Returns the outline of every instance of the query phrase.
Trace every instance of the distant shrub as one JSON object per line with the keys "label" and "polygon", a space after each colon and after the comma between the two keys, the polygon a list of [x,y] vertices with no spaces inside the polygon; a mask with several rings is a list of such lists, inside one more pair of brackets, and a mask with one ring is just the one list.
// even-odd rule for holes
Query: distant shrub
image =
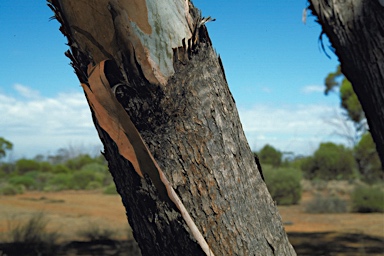
{"label": "distant shrub", "polygon": [[95,160],[91,158],[88,154],[81,154],[74,158],[68,160],[63,164],[66,165],[69,169],[74,170],[79,170],[84,166],[87,164],[93,163]]}
{"label": "distant shrub", "polygon": [[105,173],[108,172],[108,168],[107,165],[94,162],[93,163],[89,163],[85,165],[80,169],[83,170],[88,170],[92,171]]}
{"label": "distant shrub", "polygon": [[290,159],[286,159],[284,165],[285,166],[286,166],[297,169],[301,169],[301,167],[303,163],[306,159],[305,157],[301,156],[298,156],[294,157]]}
{"label": "distant shrub", "polygon": [[311,180],[312,189],[315,190],[326,190],[328,185],[328,182],[330,182],[325,180],[319,179],[315,179]]}
{"label": "distant shrub", "polygon": [[16,167],[14,163],[0,163],[0,170],[6,174],[9,174],[15,171],[16,169]]}
{"label": "distant shrub", "polygon": [[340,197],[334,196],[325,196],[317,195],[305,206],[305,211],[309,213],[344,213],[348,211],[348,205],[346,201],[339,198]]}
{"label": "distant shrub", "polygon": [[302,176],[300,170],[291,168],[279,168],[273,169],[268,166],[264,166],[264,173],[265,181],[272,198],[276,201],[278,205],[289,205],[296,204],[300,201],[302,190],[301,183],[300,183]]}
{"label": "distant shrub", "polygon": [[45,162],[46,161],[42,162],[39,162],[40,166],[39,167],[39,171],[44,172],[52,172],[53,168],[53,164],[52,166],[49,162]]}
{"label": "distant shrub", "polygon": [[[29,177],[35,180],[41,173],[40,171],[34,170],[36,171],[31,171],[27,172],[22,176]],[[14,177],[13,175],[12,177]]]}
{"label": "distant shrub", "polygon": [[100,164],[107,166],[108,164],[108,163],[105,158],[103,154],[100,154],[94,158],[94,161]]}
{"label": "distant shrub", "polygon": [[86,189],[88,190],[92,190],[101,188],[102,186],[101,182],[97,181],[91,181],[87,184]]}
{"label": "distant shrub", "polygon": [[46,187],[49,182],[54,176],[54,174],[52,173],[38,172],[37,171],[36,176],[34,176],[36,187],[37,190],[43,190],[45,186]]}
{"label": "distant shrub", "polygon": [[382,182],[384,179],[384,173],[381,168],[381,163],[376,148],[376,146],[372,138],[371,134],[368,132],[363,135],[361,139],[354,149],[355,158],[357,163],[360,174],[360,179],[364,181],[369,183]]}
{"label": "distant shrub", "polygon": [[52,169],[52,172],[57,174],[60,173],[65,173],[65,174],[73,172],[68,168],[68,167],[62,164],[57,164],[59,165],[55,165]]}
{"label": "distant shrub", "polygon": [[27,189],[33,189],[36,187],[35,180],[35,179],[27,175],[23,175],[21,176],[14,176],[9,178],[8,181],[11,184],[15,186],[23,186]]}
{"label": "distant shrub", "polygon": [[352,194],[351,198],[352,202],[352,211],[357,212],[365,213],[378,212],[384,212],[384,191],[379,187],[369,186],[365,186],[361,185],[356,187]]}
{"label": "distant shrub", "polygon": [[0,179],[1,179],[7,176],[7,175],[0,167]]}
{"label": "distant shrub", "polygon": [[9,184],[5,184],[1,186],[0,187],[0,195],[13,195],[22,194],[24,191],[23,187],[19,186],[17,186]]}
{"label": "distant shrub", "polygon": [[117,194],[118,194],[116,188],[115,183],[112,183],[110,184],[104,188],[103,193],[106,194],[112,195]]}
{"label": "distant shrub", "polygon": [[16,160],[15,167],[16,165],[16,170],[19,174],[23,174],[30,171],[40,170],[40,163],[36,161],[28,159],[21,159],[17,161]]}
{"label": "distant shrub", "polygon": [[86,189],[89,183],[93,181],[98,181],[96,182],[102,183],[104,176],[104,174],[92,171],[93,170],[81,170],[79,171],[75,171],[75,172],[72,177],[72,182],[74,190],[75,189]]}
{"label": "distant shrub", "polygon": [[301,167],[303,172],[304,178],[312,180],[314,179],[333,180],[347,179],[354,178],[356,174],[355,173],[356,166],[354,158],[352,152],[348,149],[342,145],[338,145],[328,142],[330,143],[321,143],[319,147],[314,154],[313,157],[309,157],[303,162]]}
{"label": "distant shrub", "polygon": [[63,190],[72,189],[73,188],[72,181],[72,175],[67,173],[59,173],[54,175],[48,180],[48,181],[44,187],[44,190],[47,191],[59,191]]}
{"label": "distant shrub", "polygon": [[271,165],[275,167],[279,167],[282,163],[282,153],[270,145],[267,144],[259,151],[258,156],[261,163],[265,165],[266,164]]}

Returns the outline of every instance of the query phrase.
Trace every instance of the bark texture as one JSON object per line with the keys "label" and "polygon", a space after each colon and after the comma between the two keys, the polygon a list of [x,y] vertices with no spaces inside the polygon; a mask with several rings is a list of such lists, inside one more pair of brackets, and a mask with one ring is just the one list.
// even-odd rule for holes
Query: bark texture
{"label": "bark texture", "polygon": [[[140,43],[141,33],[139,28],[139,42],[131,33],[137,22],[132,18],[125,19],[126,14],[138,12],[138,16],[165,19],[162,9],[149,7],[151,1],[69,1],[51,0],[50,5],[62,26],[61,31],[67,36],[70,49],[67,53],[81,82],[87,84],[87,67],[89,63],[96,64],[105,59],[113,60],[116,65],[104,70],[111,84],[121,84],[114,88],[117,99],[125,109],[159,165],[170,182],[215,255],[296,255],[288,240],[275,204],[271,198],[258,170],[252,153],[245,138],[234,101],[228,87],[221,61],[213,49],[203,19],[189,1],[179,0],[169,1],[188,6],[187,13],[177,17],[185,17],[178,26],[187,26],[190,33],[182,32],[186,37],[180,40],[178,45],[173,44],[171,31],[166,38],[153,33],[157,27],[146,28],[147,33],[153,36],[149,41],[154,42],[147,45]],[[104,145],[105,156],[126,210],[127,216],[143,255],[205,255],[196,242],[184,220],[173,205],[159,197],[159,193],[149,177],[142,178],[134,171],[131,163],[121,156],[115,143],[93,115],[95,126]],[[154,45],[163,45],[153,52],[170,50],[166,47],[171,46],[172,67],[160,68],[161,57],[157,60],[146,49]],[[151,8],[158,11],[150,13]],[[185,9],[179,9],[179,14]]]}
{"label": "bark texture", "polygon": [[383,167],[384,165],[384,67],[384,8],[378,0],[365,1],[361,0],[347,0],[343,1],[331,0],[309,0],[312,13],[318,17],[318,21],[321,25],[325,34],[329,37],[336,54],[339,58],[341,64],[342,72],[352,84],[365,113],[372,136],[375,142],[381,161]]}

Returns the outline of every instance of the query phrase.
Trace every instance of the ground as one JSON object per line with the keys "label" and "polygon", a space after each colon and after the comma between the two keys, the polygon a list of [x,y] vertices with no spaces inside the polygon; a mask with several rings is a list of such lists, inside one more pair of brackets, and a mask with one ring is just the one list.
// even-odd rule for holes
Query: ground
{"label": "ground", "polygon": [[[89,230],[97,225],[101,229],[108,229],[113,231],[113,239],[117,241],[132,239],[128,226],[123,206],[119,195],[106,195],[96,191],[63,191],[61,192],[28,192],[22,195],[10,196],[0,196],[0,242],[5,243],[9,238],[9,228],[28,219],[35,213],[44,212],[45,216],[49,222],[47,231],[58,231],[60,235],[59,243],[67,244],[71,241],[87,241],[86,237],[79,235],[79,231]],[[339,256],[354,255],[384,255],[384,214],[359,214],[355,213],[337,214],[310,214],[303,211],[305,203],[312,197],[309,193],[305,193],[302,200],[301,204],[294,206],[278,206],[290,240],[299,255],[335,255]],[[90,247],[96,245],[76,242],[69,245],[79,247]],[[80,254],[78,248],[76,252],[59,255],[91,255],[86,253]],[[92,255],[103,255],[94,253]],[[104,255],[108,255],[104,250]]]}

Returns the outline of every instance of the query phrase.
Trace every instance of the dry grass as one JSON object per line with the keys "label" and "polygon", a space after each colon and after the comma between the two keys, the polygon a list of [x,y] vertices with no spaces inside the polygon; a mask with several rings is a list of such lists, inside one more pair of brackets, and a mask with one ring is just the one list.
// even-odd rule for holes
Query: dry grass
{"label": "dry grass", "polygon": [[60,241],[65,241],[80,240],[85,239],[76,233],[80,230],[88,229],[89,223],[96,223],[101,227],[107,227],[116,231],[117,239],[126,239],[129,226],[126,217],[124,208],[119,195],[105,195],[101,192],[89,191],[63,191],[59,192],[28,192],[22,195],[8,196],[0,196],[0,241],[4,241],[9,236],[8,227],[10,220],[10,216],[12,216],[11,222],[25,222],[33,215],[40,212],[44,212],[45,216],[50,220],[46,227],[48,231],[58,230],[61,234]]}
{"label": "dry grass", "polygon": [[[62,191],[45,193],[41,192],[29,192],[23,195],[7,196],[0,196],[0,232],[3,236],[0,241],[4,241],[5,237],[9,236],[8,229],[9,216],[15,216],[15,221],[25,221],[38,212],[44,212],[49,221],[46,226],[46,232],[59,231],[61,236],[59,242],[65,242],[77,240],[89,242],[89,238],[79,235],[78,231],[89,229],[90,223],[96,223],[103,234],[104,226],[116,233],[110,235],[115,239],[123,239],[132,238],[132,234],[127,223],[125,212],[119,195],[106,195],[101,192],[89,191]],[[384,238],[384,214],[380,213],[368,214],[351,213],[329,214],[317,214],[305,213],[305,206],[314,196],[314,192],[306,190],[299,205],[278,207],[283,220],[286,224],[285,228],[288,233],[296,232],[304,235],[300,237],[293,237],[298,244],[311,234],[317,234],[321,232],[330,232],[337,235],[319,236],[328,239],[343,233],[343,237],[352,236],[359,234],[363,237],[370,236]],[[325,184],[320,191],[324,191],[328,188],[334,187],[335,192],[342,194],[350,190],[349,183],[332,184]],[[335,255],[360,255],[358,254],[331,254]],[[314,254],[299,254],[303,255],[316,255]],[[370,255],[381,255],[379,254],[366,254]],[[87,232],[93,233],[92,229]],[[319,248],[324,245],[320,243]]]}
{"label": "dry grass", "polygon": [[351,181],[353,182],[343,180],[337,181],[336,180],[330,181],[319,180],[315,181],[306,180],[302,180],[301,183],[304,192],[310,192],[313,194],[317,194],[322,193],[328,195],[349,196],[353,190],[356,186],[361,184],[361,182],[357,181]]}

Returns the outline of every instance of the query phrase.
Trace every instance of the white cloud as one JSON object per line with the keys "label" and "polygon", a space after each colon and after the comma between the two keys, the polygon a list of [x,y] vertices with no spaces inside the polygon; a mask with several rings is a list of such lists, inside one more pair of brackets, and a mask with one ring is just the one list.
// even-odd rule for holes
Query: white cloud
{"label": "white cloud", "polygon": [[325,88],[324,86],[318,85],[310,85],[303,87],[301,90],[302,93],[306,94],[317,93],[322,92],[320,93],[324,92]]}
{"label": "white cloud", "polygon": [[297,154],[309,155],[313,153],[321,142],[332,141],[339,143],[343,142],[334,132],[335,126],[330,123],[325,121],[325,118],[334,114],[335,108],[324,105],[292,105],[278,106],[256,105],[250,109],[240,109],[239,111],[244,131],[250,145],[253,150],[258,150],[266,144],[269,144],[282,151],[293,152]]}
{"label": "white cloud", "polygon": [[[10,140],[14,145],[14,157],[32,157],[39,154],[55,153],[57,149],[70,146],[89,145],[93,149],[97,146],[102,147],[91,118],[91,114],[83,93],[61,93],[54,97],[41,97],[36,90],[33,94],[37,97],[23,98],[12,97],[0,93],[0,111],[1,115],[0,130],[0,136]],[[311,154],[318,146],[320,142],[341,140],[333,134],[335,126],[325,121],[325,117],[331,118],[336,109],[325,105],[285,105],[279,106],[255,105],[252,109],[239,109],[243,127],[252,150],[258,150],[267,143],[272,145],[282,151],[292,151],[298,154]],[[14,88],[19,92],[34,91],[24,86],[18,86]]]}
{"label": "white cloud", "polygon": [[22,96],[26,98],[35,99],[39,98],[40,97],[40,93],[39,92],[28,87],[20,84],[14,84],[13,88]]}
{"label": "white cloud", "polygon": [[[2,94],[0,94],[0,111],[1,115],[0,130],[0,136],[5,138],[14,144],[14,154],[16,158],[24,156],[28,157],[32,157],[38,154],[54,153],[57,149],[68,146],[68,144],[87,144],[93,147],[100,144],[96,131],[93,125],[89,108],[84,95],[80,93],[60,94],[52,98],[39,96],[39,93],[23,85],[18,85],[13,88],[26,98],[20,99]],[[28,94],[34,97],[27,97]]]}

